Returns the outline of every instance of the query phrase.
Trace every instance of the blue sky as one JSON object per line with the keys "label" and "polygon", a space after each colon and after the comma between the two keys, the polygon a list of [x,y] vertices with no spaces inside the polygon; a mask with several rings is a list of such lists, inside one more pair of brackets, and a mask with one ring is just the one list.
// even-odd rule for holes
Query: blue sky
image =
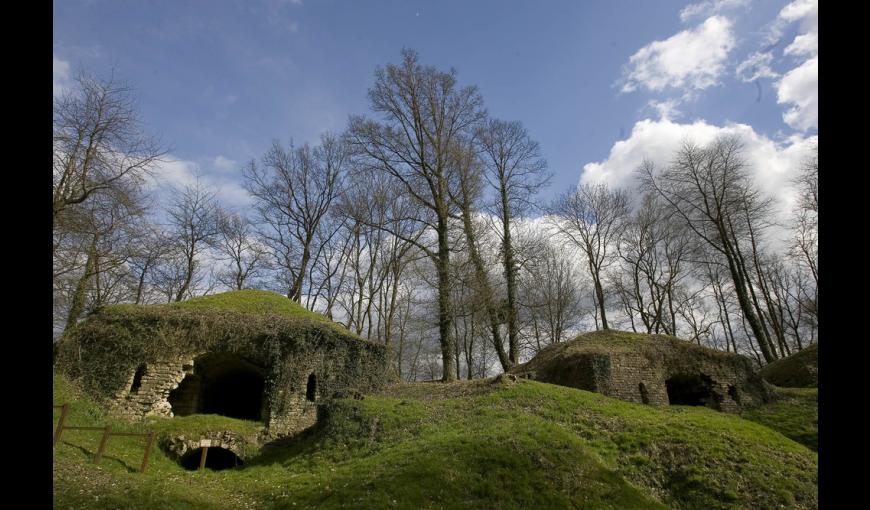
{"label": "blue sky", "polygon": [[246,200],[238,185],[239,168],[247,161],[261,156],[273,139],[315,142],[322,130],[342,131],[349,115],[369,113],[366,96],[376,66],[398,61],[402,47],[417,49],[423,63],[457,70],[460,84],[477,84],[492,116],[521,121],[539,143],[555,177],[544,199],[583,180],[603,180],[622,186],[641,156],[665,157],[679,137],[698,136],[702,140],[729,129],[747,137],[749,160],[758,167],[758,179],[774,193],[817,137],[817,0],[583,1],[360,1],[316,0],[180,1],[59,0],[54,3],[53,55],[55,91],[68,87],[70,74],[79,67],[104,76],[110,68],[138,89],[140,112],[148,130],[172,145],[172,162],[163,169],[167,182],[182,183],[196,171],[220,189],[226,201],[242,206]]}

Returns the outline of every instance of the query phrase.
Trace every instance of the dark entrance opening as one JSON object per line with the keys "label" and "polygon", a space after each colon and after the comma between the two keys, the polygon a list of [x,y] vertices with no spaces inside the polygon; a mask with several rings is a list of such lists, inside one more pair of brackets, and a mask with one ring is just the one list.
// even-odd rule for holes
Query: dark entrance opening
{"label": "dark entrance opening", "polygon": [[740,400],[740,395],[736,386],[734,385],[728,385],[728,389],[727,392],[734,402],[740,405],[741,401]]}
{"label": "dark entrance opening", "polygon": [[235,356],[225,355],[206,355],[194,361],[193,373],[187,376],[178,387],[169,394],[169,401],[175,416],[183,416],[194,414],[216,414],[236,418],[258,421],[262,419],[263,396],[265,384],[263,370],[256,366]]}
{"label": "dark entrance opening", "polygon": [[141,387],[142,379],[146,373],[146,365],[142,364],[137,369],[134,375],[133,381],[131,386],[130,393],[134,393],[138,391]]}
{"label": "dark entrance opening", "polygon": [[699,374],[678,374],[666,380],[666,386],[670,405],[706,406],[718,410],[722,397],[714,391],[714,383],[712,379],[704,373]]}
{"label": "dark entrance opening", "polygon": [[[242,465],[243,461],[234,453],[228,449],[217,447],[209,447],[207,451],[205,468],[215,470],[220,470],[233,468]],[[181,466],[188,470],[198,470],[200,465],[203,448],[196,448],[180,459]]]}
{"label": "dark entrance opening", "polygon": [[317,383],[315,374],[310,374],[308,378],[306,390],[306,400],[311,402],[315,401],[316,393],[316,385]]}
{"label": "dark entrance opening", "polygon": [[638,386],[641,397],[642,403],[645,404],[649,404],[649,399],[648,392],[643,382],[641,382]]}

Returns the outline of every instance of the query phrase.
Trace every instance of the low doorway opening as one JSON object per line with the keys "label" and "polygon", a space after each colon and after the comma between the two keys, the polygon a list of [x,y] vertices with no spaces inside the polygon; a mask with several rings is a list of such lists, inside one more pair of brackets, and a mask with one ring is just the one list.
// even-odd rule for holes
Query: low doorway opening
{"label": "low doorway opening", "polygon": [[202,356],[195,360],[193,370],[168,397],[174,416],[184,416],[195,414],[216,414],[234,418],[261,421],[263,417],[263,400],[265,384],[264,371],[259,367],[236,356],[220,354]]}
{"label": "low doorway opening", "polygon": [[231,450],[219,447],[210,447],[208,448],[198,448],[191,451],[181,458],[180,464],[187,470],[198,470],[202,461],[203,450],[207,450],[204,469],[221,470],[234,468],[243,464],[243,461]]}
{"label": "low doorway opening", "polygon": [[675,375],[666,380],[666,387],[670,405],[704,406],[719,410],[722,397],[716,393],[714,389],[715,385],[714,381],[710,377],[702,373],[697,374],[681,374]]}

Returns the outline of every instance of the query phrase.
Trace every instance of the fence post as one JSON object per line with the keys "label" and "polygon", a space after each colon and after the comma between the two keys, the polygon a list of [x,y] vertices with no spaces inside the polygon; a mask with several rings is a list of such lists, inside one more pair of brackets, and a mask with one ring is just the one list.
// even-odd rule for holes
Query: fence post
{"label": "fence post", "polygon": [[205,467],[208,450],[209,447],[205,446],[206,447],[202,447],[202,452],[200,461],[199,470],[201,470]]}
{"label": "fence post", "polygon": [[61,414],[55,432],[53,440],[53,446],[55,446],[59,441],[61,437],[64,426],[65,419],[68,412],[69,407],[69,403],[66,403],[61,406]]}
{"label": "fence post", "polygon": [[111,426],[107,425],[104,429],[103,435],[97,452],[94,459],[94,463],[97,464],[99,463],[102,457],[106,447],[109,437],[111,433]]}
{"label": "fence post", "polygon": [[155,439],[155,432],[151,431],[148,435],[148,438],[142,465],[140,471],[142,473],[144,473],[148,464],[149,456],[152,447]]}

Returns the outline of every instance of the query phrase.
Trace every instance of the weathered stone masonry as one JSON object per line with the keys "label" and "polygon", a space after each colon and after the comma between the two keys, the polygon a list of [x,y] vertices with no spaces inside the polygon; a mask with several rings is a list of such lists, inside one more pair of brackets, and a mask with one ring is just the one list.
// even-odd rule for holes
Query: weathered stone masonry
{"label": "weathered stone masonry", "polygon": [[[597,392],[627,401],[655,405],[682,404],[703,405],[727,412],[738,412],[744,407],[762,403],[766,398],[766,391],[760,377],[754,370],[750,360],[742,356],[700,347],[679,339],[662,335],[632,335],[630,341],[621,340],[608,346],[606,335],[600,332],[581,336],[575,341],[550,346],[529,362],[511,371],[522,376],[546,382]],[[616,332],[624,338],[626,333]]]}
{"label": "weathered stone masonry", "polygon": [[318,403],[343,390],[369,391],[385,383],[386,353],[383,346],[367,342],[335,325],[224,312],[163,310],[159,313],[143,308],[95,316],[77,327],[64,346],[58,359],[58,367],[83,379],[85,388],[105,403],[113,414],[135,420],[148,416],[170,416],[197,413],[211,413],[263,421],[266,435],[273,437],[296,433],[316,423]]}

